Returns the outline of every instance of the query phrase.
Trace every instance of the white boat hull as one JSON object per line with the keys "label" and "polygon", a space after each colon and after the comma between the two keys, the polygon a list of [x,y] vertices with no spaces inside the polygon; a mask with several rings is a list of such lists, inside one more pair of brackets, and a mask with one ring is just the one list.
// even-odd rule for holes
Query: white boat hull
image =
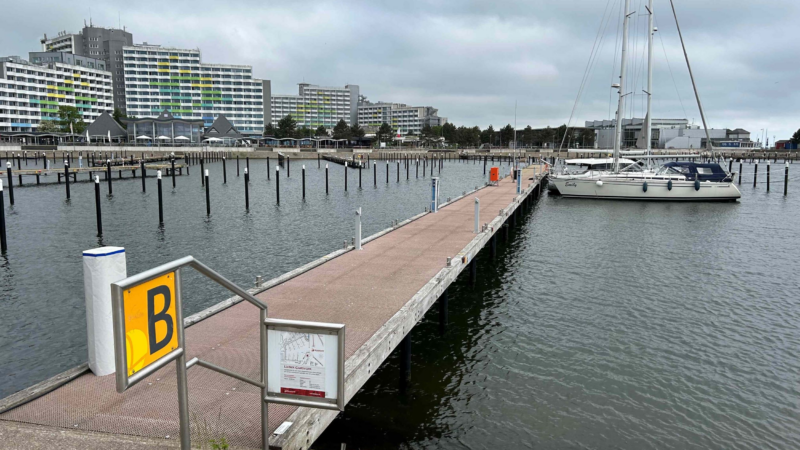
{"label": "white boat hull", "polygon": [[[597,179],[563,178],[556,178],[549,180],[563,197],[572,198],[635,200],[684,201],[734,201],[740,198],[741,194],[736,186],[732,183],[708,182],[701,182],[698,190],[694,181],[672,181],[672,188],[668,189],[669,180],[647,179],[603,179],[599,184]],[[645,193],[644,186],[645,181],[648,185]]]}

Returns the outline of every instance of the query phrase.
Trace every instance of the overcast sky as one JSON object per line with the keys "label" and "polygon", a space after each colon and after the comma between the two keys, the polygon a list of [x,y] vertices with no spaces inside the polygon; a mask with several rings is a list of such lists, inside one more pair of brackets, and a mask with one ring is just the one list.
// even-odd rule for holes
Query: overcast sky
{"label": "overcast sky", "polygon": [[[380,100],[435,107],[455,125],[503,126],[513,122],[516,101],[518,126],[556,126],[569,121],[599,28],[603,28],[598,54],[571,123],[581,125],[585,120],[606,119],[616,110],[609,103],[612,82],[618,77],[613,68],[621,0],[384,1],[218,1],[196,0],[190,2],[157,0],[73,2],[29,0],[4,4],[0,22],[0,55],[24,55],[40,48],[39,38],[63,30],[78,32],[90,15],[95,26],[124,26],[133,33],[134,41],[202,50],[203,62],[253,65],[255,77],[272,80],[273,93],[296,93],[298,82],[337,86],[356,83],[371,101]],[[786,139],[800,127],[800,40],[797,35],[800,12],[799,0],[675,0],[681,24],[710,127],[745,128],[755,136],[768,127],[770,138]],[[654,117],[700,119],[668,0],[654,0],[657,24],[654,85]],[[644,52],[646,0],[631,0],[634,17],[631,27],[631,75],[630,100],[626,117],[643,115]]]}

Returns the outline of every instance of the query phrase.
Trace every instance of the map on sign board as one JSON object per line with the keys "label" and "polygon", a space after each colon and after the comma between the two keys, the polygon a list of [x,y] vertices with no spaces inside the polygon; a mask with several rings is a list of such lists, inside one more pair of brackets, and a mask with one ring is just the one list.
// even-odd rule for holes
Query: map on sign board
{"label": "map on sign board", "polygon": [[325,336],[321,334],[289,332],[280,332],[279,342],[280,354],[280,393],[312,397],[326,398],[326,375]]}

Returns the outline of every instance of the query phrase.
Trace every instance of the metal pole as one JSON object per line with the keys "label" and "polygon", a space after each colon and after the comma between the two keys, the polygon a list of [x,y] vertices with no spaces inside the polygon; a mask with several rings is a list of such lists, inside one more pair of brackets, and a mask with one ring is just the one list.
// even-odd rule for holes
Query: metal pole
{"label": "metal pole", "polygon": [[222,157],[223,167],[223,184],[227,184],[227,180],[226,161],[226,157],[224,156]]}
{"label": "metal pole", "polygon": [[172,185],[174,189],[176,186],[175,164],[175,158],[173,153],[171,160],[171,171]]}
{"label": "metal pole", "polygon": [[386,182],[388,185],[389,181],[389,162],[387,159],[386,164]]}
{"label": "metal pole", "polygon": [[[789,164],[787,161],[785,164],[785,169],[784,190],[785,197],[788,193],[789,170]],[[1,208],[1,203],[0,206]]]}
{"label": "metal pole", "polygon": [[474,219],[474,234],[478,234],[480,231],[480,202],[479,198],[475,197]]}
{"label": "metal pole", "polygon": [[346,193],[348,186],[348,172],[347,167],[348,169],[347,161],[345,161],[344,164],[344,189]]}
{"label": "metal pole", "polygon": [[140,162],[141,173],[142,187],[142,192],[146,192],[146,185],[145,181],[146,175],[146,171],[144,159],[143,158]]}
{"label": "metal pole", "polygon": [[207,175],[207,173],[204,168],[204,158],[202,157],[200,158],[201,174],[201,186],[205,186],[205,178],[204,174]]}
{"label": "metal pole", "polygon": [[268,338],[266,322],[267,316],[267,310],[266,307],[260,310],[260,337],[261,347],[260,356],[261,386],[261,415],[262,449],[267,450],[269,446],[269,421],[268,404],[266,401],[267,393],[268,371],[267,351],[268,345]]}
{"label": "metal pole", "polygon": [[329,192],[329,166],[326,162],[325,175],[325,182],[326,196]]}
{"label": "metal pole", "polygon": [[162,185],[162,174],[161,170],[157,170],[157,184],[158,200],[159,220],[159,224],[163,225],[164,221],[163,216],[163,208]]}
{"label": "metal pole", "polygon": [[755,188],[757,183],[758,167],[758,165],[759,161],[757,160],[755,161],[754,170],[754,178],[753,187]]}
{"label": "metal pole", "polygon": [[373,171],[374,183],[374,187],[377,187],[377,173],[376,162],[373,162]]}
{"label": "metal pole", "polygon": [[280,167],[279,165],[276,165],[276,196],[278,206],[280,203],[280,185],[279,181],[280,179],[279,175]]}
{"label": "metal pole", "polygon": [[359,189],[363,188],[362,187],[362,172],[363,164],[359,164],[359,168],[358,166],[359,172],[358,170],[359,176]]}
{"label": "metal pole", "polygon": [[[190,450],[191,446],[188,389],[186,361],[185,352],[181,352],[176,361],[177,388],[179,408],[180,439],[182,450]],[[175,303],[181,306],[181,273],[180,269],[175,269],[175,294],[176,296]],[[184,326],[177,326],[178,343],[185,345],[184,330]],[[176,313],[176,319],[182,323],[182,313],[179,309]]]}
{"label": "metal pole", "polygon": [[237,176],[238,178],[240,175],[240,161],[239,163],[240,158],[238,154],[237,154],[236,158]]}
{"label": "metal pole", "polygon": [[361,234],[362,234],[361,229],[361,213],[362,209],[359,207],[355,213],[355,245],[354,243],[355,250],[362,250],[362,246],[361,241],[362,241]]}
{"label": "metal pole", "polygon": [[771,167],[771,163],[768,159],[767,162],[767,167],[766,171],[767,177],[767,192],[771,191],[770,190],[770,181],[771,175],[770,171]]}
{"label": "metal pole", "polygon": [[739,171],[738,184],[741,185],[742,179],[743,164],[743,160],[741,158],[739,161]]}
{"label": "metal pole", "polygon": [[305,200],[306,194],[305,172],[305,165],[302,165],[302,196],[303,200]]}
{"label": "metal pole", "polygon": [[100,182],[99,175],[97,175],[94,180],[95,182],[95,192],[96,214],[97,236],[102,236],[102,220],[101,213],[100,190]]}

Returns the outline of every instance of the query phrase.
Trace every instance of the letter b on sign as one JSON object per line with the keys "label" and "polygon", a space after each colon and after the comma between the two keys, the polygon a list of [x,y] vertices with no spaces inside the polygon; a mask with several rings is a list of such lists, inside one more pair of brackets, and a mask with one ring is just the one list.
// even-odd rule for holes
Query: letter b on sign
{"label": "letter b on sign", "polygon": [[127,371],[130,376],[152,364],[178,347],[177,330],[178,325],[175,304],[175,274],[172,272],[123,291]]}
{"label": "letter b on sign", "polygon": [[[171,305],[171,293],[169,287],[161,285],[147,291],[148,313],[149,352],[152,354],[157,352],[167,346],[171,340],[174,331],[173,318],[167,312]],[[156,295],[163,297],[163,306],[159,312],[155,312]],[[161,328],[166,327],[165,333],[157,333],[157,323]],[[159,335],[164,338],[158,338]]]}

